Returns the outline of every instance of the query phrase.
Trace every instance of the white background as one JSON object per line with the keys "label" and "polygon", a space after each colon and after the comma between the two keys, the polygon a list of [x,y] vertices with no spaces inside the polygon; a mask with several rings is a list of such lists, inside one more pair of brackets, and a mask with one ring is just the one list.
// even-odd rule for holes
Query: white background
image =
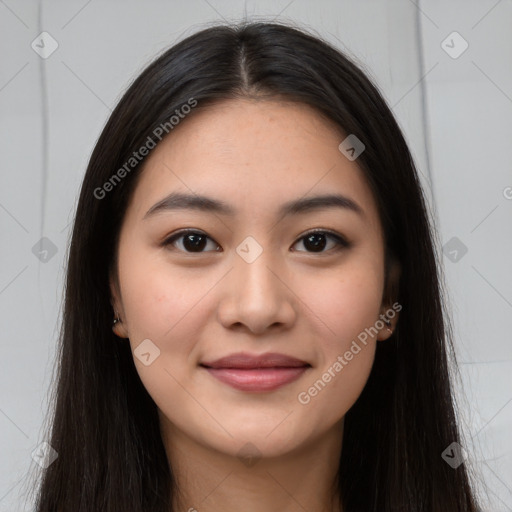
{"label": "white background", "polygon": [[[77,196],[90,153],[106,119],[128,84],[158,52],[212,22],[251,19],[292,21],[312,29],[357,59],[379,86],[402,127],[418,165],[439,232],[439,253],[453,236],[468,250],[456,263],[446,254],[442,256],[453,317],[456,347],[462,379],[457,391],[470,460],[481,477],[485,512],[512,511],[512,342],[510,334],[512,303],[512,0],[421,1],[405,0],[388,1],[280,0],[251,1],[217,0],[157,1],[72,0],[32,1],[0,0],[0,324],[1,328],[0,387],[0,511],[32,510],[23,503],[32,451],[43,439],[42,422],[48,403],[60,317],[67,244]],[[47,59],[41,58],[30,45],[45,30],[58,42],[58,49]],[[44,264],[31,251],[44,235],[54,243],[58,252]],[[456,59],[465,41],[470,46]]]}

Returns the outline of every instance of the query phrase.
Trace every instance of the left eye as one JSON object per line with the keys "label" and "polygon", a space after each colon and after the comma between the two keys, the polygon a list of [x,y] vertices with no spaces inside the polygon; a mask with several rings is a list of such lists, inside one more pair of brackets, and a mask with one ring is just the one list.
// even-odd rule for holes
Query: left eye
{"label": "left eye", "polygon": [[[303,235],[294,245],[300,242],[306,247],[310,247],[311,251],[307,250],[306,252],[314,252],[312,253],[326,252],[333,249],[339,250],[349,247],[349,243],[340,235],[324,230],[315,230]],[[207,240],[215,241],[202,232],[187,230],[175,234],[165,240],[162,245],[164,246],[175,245],[176,242],[182,241],[182,247],[178,248],[184,252],[195,253],[205,252],[204,249],[207,244]],[[325,240],[329,238],[334,241],[333,245],[325,251],[325,247],[329,244]],[[220,252],[219,245],[214,243],[215,248],[213,252]]]}
{"label": "left eye", "polygon": [[[339,250],[349,247],[349,243],[340,235],[328,231],[316,230],[308,233],[299,239],[298,244],[301,240],[304,246],[308,246],[313,249],[311,252],[327,252],[332,249]],[[334,241],[333,246],[326,251],[323,250],[327,244],[325,240],[329,238]]]}

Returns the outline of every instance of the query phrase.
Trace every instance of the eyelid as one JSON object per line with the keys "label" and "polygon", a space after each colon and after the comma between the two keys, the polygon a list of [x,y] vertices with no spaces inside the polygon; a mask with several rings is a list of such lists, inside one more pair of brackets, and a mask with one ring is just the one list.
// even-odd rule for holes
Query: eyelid
{"label": "eyelid", "polygon": [[[337,246],[334,248],[327,251],[321,251],[317,253],[305,251],[294,251],[297,252],[304,252],[307,254],[325,254],[345,248],[350,248],[352,244],[342,235],[336,231],[325,228],[313,228],[299,235],[293,244],[292,247],[309,235],[316,233],[320,233],[325,234],[336,240]],[[170,245],[182,236],[189,234],[195,234],[204,236],[214,242],[220,247],[220,245],[213,238],[203,231],[195,228],[184,228],[177,231],[166,237],[161,244],[163,247]],[[202,251],[195,253],[194,252],[180,251],[186,254],[205,254],[209,252],[221,252],[219,251]]]}
{"label": "eyelid", "polygon": [[[220,248],[220,245],[213,238],[203,231],[198,229],[192,228],[185,228],[175,232],[170,235],[165,237],[160,246],[166,247],[173,244],[173,242],[186,235],[191,234],[202,235],[216,243]],[[197,253],[178,250],[181,252],[187,254],[205,254],[209,252],[221,252],[219,251],[202,251]]]}
{"label": "eyelid", "polygon": [[293,245],[294,245],[309,235],[317,233],[325,234],[336,240],[336,247],[326,251],[321,251],[317,253],[313,252],[305,251],[294,251],[297,252],[303,252],[307,254],[314,255],[328,255],[332,253],[344,249],[348,249],[353,245],[346,238],[346,237],[336,231],[325,228],[315,228],[307,231],[299,236]]}
{"label": "eyelid", "polygon": [[333,237],[337,239],[341,242],[347,245],[347,246],[350,245],[349,241],[340,233],[336,232],[338,231],[331,230],[327,228],[315,228],[308,230],[299,236],[297,240],[299,240],[311,234],[318,233],[324,233]]}

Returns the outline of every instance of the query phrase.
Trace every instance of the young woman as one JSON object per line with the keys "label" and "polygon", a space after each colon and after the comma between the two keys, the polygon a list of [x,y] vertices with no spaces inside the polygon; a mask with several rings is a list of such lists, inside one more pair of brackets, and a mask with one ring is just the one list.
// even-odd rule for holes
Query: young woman
{"label": "young woman", "polygon": [[48,443],[58,456],[46,468],[38,491],[37,512],[291,511],[328,512],[474,512],[478,510],[457,424],[448,363],[453,350],[444,309],[430,223],[415,167],[402,133],[380,93],[359,68],[338,50],[301,30],[270,22],[209,28],[185,39],[155,60],[131,85],[110,117],[93,151],[82,186],[69,253],[58,379]]}

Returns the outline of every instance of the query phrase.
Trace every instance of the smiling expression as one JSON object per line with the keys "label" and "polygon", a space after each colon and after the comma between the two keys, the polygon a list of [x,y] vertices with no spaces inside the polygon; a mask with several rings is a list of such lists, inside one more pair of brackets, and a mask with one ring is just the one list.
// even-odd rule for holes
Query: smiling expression
{"label": "smiling expression", "polygon": [[[337,148],[346,135],[308,106],[278,101],[228,100],[202,110],[198,108],[149,154],[125,215],[118,248],[118,288],[111,279],[111,291],[122,322],[114,328],[135,350],[143,340],[151,340],[149,347],[158,347],[159,356],[147,367],[138,357],[133,357],[140,378],[159,409],[163,428],[170,434],[179,435],[232,456],[247,442],[253,443],[263,455],[274,456],[289,452],[340,427],[344,416],[360,395],[371,371],[377,339],[384,340],[390,334],[383,328],[306,406],[298,402],[297,396],[318,380],[366,327],[373,326],[387,307],[382,301],[384,286],[384,238],[375,200],[357,161],[349,161]],[[274,352],[306,363],[299,368],[257,370],[258,363],[250,368],[224,369],[224,380],[204,365],[239,352],[253,357]]]}

